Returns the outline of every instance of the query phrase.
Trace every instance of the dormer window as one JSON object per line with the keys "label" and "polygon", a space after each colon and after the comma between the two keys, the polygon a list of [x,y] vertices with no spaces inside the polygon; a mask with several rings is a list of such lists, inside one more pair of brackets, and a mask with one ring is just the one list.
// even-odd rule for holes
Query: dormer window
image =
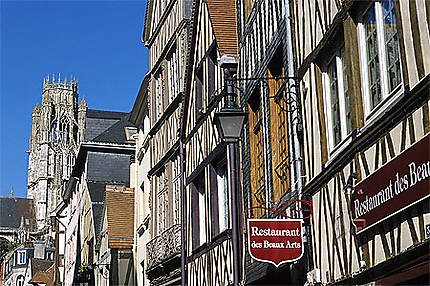
{"label": "dormer window", "polygon": [[17,263],[19,265],[21,265],[26,263],[26,251],[18,251],[17,254],[18,252]]}

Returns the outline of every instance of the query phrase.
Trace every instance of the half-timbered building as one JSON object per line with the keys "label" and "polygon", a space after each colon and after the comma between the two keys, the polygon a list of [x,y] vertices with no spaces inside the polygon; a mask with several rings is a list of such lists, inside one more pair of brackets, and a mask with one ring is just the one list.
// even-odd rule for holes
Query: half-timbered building
{"label": "half-timbered building", "polygon": [[303,174],[304,184],[303,193],[311,197],[313,204],[311,220],[311,255],[308,277],[310,283],[364,284],[373,282],[378,285],[409,284],[427,284],[429,280],[429,232],[430,226],[429,193],[429,146],[430,42],[429,38],[430,6],[428,1],[379,0],[375,1],[298,0],[291,2],[291,15],[293,19],[295,59],[302,108],[303,134]]}
{"label": "half-timbered building", "polygon": [[[301,199],[301,162],[300,143],[299,139],[301,122],[298,110],[299,106],[298,95],[295,89],[294,69],[292,51],[292,30],[289,16],[289,1],[247,0],[239,3],[238,10],[239,51],[240,57],[237,85],[239,90],[241,104],[248,112],[248,121],[245,127],[243,139],[242,158],[243,186],[243,209],[252,208],[245,216],[256,218],[270,218],[274,213],[267,212],[264,208],[271,208],[275,209],[288,200]],[[245,272],[243,279],[247,284],[260,283],[264,284],[289,283],[303,283],[304,271],[300,269],[305,266],[306,254],[296,264],[284,263],[277,268],[270,264],[257,261],[250,257],[246,251],[244,256]],[[303,217],[298,213],[288,211],[288,215],[295,217]],[[248,248],[246,238],[244,248]],[[247,230],[243,228],[245,238]]]}
{"label": "half-timbered building", "polygon": [[[150,240],[146,247],[146,273],[151,285],[158,285],[179,284],[181,279],[180,256],[181,245],[180,234],[180,183],[179,134],[181,103],[184,94],[185,68],[187,53],[189,26],[192,4],[192,0],[148,0],[142,40],[149,50],[149,65],[147,95],[149,118],[148,145],[151,163],[148,175],[151,186],[143,186],[144,193],[149,195],[150,218],[149,227]],[[138,121],[138,125],[143,123]]]}
{"label": "half-timbered building", "polygon": [[196,0],[194,4],[192,20],[192,33],[190,43],[190,59],[188,64],[186,97],[184,103],[182,138],[184,153],[184,174],[186,218],[184,225],[186,236],[186,285],[229,285],[233,282],[231,212],[231,188],[228,183],[229,179],[229,169],[227,161],[227,148],[220,138],[213,121],[214,115],[223,106],[224,84],[224,74],[222,61],[228,58],[232,64],[233,69],[237,69],[237,52],[236,11],[235,1],[229,0],[218,0],[200,1]]}

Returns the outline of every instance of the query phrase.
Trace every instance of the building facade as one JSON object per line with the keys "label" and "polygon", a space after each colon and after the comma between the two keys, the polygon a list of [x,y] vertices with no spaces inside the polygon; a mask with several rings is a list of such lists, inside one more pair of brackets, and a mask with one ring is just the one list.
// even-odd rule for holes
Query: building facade
{"label": "building facade", "polygon": [[12,251],[7,254],[2,262],[2,268],[3,270],[0,277],[0,284],[6,286],[23,286],[28,284],[36,273],[42,268],[46,266],[44,270],[48,267],[54,264],[54,259],[55,249],[53,248],[51,243],[46,243],[42,241],[35,241],[33,242],[26,242],[19,245]]}
{"label": "building facade", "polygon": [[233,281],[232,236],[232,222],[231,187],[228,183],[230,177],[227,156],[227,145],[223,143],[213,122],[215,112],[219,111],[224,104],[224,71],[221,65],[221,59],[229,58],[232,66],[231,71],[237,71],[237,53],[236,8],[235,1],[195,1],[192,17],[192,31],[190,45],[190,56],[187,73],[187,87],[185,96],[182,126],[182,136],[184,168],[184,199],[182,204],[185,208],[185,218],[182,225],[185,233],[184,245],[185,249],[186,273],[186,285],[230,285]]}
{"label": "building facade", "polygon": [[[105,202],[105,185],[109,185],[130,187],[130,161],[135,149],[132,137],[135,132],[135,128],[128,120],[128,113],[96,110],[86,110],[84,139],[80,146],[70,178],[63,192],[63,199],[65,206],[58,208],[59,214],[58,218],[66,227],[64,247],[64,285],[71,285],[78,283],[96,283],[95,279],[101,269],[97,267],[97,259],[96,246],[98,242],[102,215]],[[87,106],[83,100],[80,105]]]}
{"label": "building facade", "polygon": [[179,138],[180,116],[185,84],[185,69],[188,50],[189,20],[191,15],[192,1],[164,0],[166,1],[148,1],[147,5],[144,29],[142,40],[149,50],[148,95],[149,127],[149,139],[150,169],[148,173],[150,184],[150,189],[144,192],[148,194],[150,212],[149,231],[150,239],[146,247],[146,273],[151,285],[160,285],[177,284],[180,280],[180,254],[181,250],[180,227],[180,181]]}
{"label": "building facade", "polygon": [[308,283],[385,285],[398,283],[407,284],[426,284],[429,280],[429,237],[425,230],[429,227],[429,123],[430,65],[429,16],[430,8],[427,1],[400,1],[392,0],[370,1],[326,1],[296,1],[291,6],[291,15],[294,20],[294,39],[296,67],[301,97],[303,125],[303,147],[304,193],[312,198],[311,236]]}
{"label": "building facade", "polygon": [[78,149],[79,143],[83,140],[84,121],[85,115],[83,110],[79,109],[78,104],[78,84],[76,80],[71,78],[68,83],[66,77],[62,83],[59,75],[56,82],[54,74],[51,81],[49,77],[44,80],[41,106],[37,105],[34,107],[31,134],[30,139],[28,175],[28,193],[27,197],[33,199],[35,204],[37,223],[39,229],[49,226],[48,216],[57,206],[61,200],[61,192],[70,175]]}
{"label": "building facade", "polygon": [[105,197],[106,197],[100,224],[100,230],[98,236],[96,248],[96,260],[94,264],[96,269],[95,285],[136,285],[136,274],[134,266],[133,246],[134,244],[134,215],[133,211],[134,207],[134,190],[130,188],[106,185]]}
{"label": "building facade", "polygon": [[134,188],[135,192],[134,209],[134,249],[135,265],[137,280],[137,285],[149,285],[148,275],[146,275],[147,263],[147,250],[146,245],[150,240],[149,221],[150,223],[150,200],[149,200],[151,188],[149,179],[147,175],[151,166],[151,153],[149,152],[150,126],[150,122],[148,104],[148,88],[150,76],[148,74],[144,79],[142,83],[133,108],[130,114],[130,121],[137,126],[137,132],[134,137],[136,147],[134,160],[130,167],[130,187]]}
{"label": "building facade", "polygon": [[[238,7],[238,19],[239,79],[237,83],[241,106],[248,112],[248,119],[243,132],[242,161],[243,187],[243,209],[251,208],[245,216],[256,218],[271,218],[277,215],[263,208],[279,209],[285,201],[303,199],[302,192],[302,164],[301,139],[300,95],[296,90],[295,71],[292,40],[295,30],[291,29],[290,8],[290,1],[266,1],[248,0],[241,1]],[[272,265],[254,260],[246,252],[244,256],[245,274],[243,279],[249,284],[256,283],[287,283],[300,284],[304,283],[307,251],[297,263],[285,263],[276,268]],[[301,218],[305,216],[304,212],[297,212],[295,208],[286,208],[286,214],[293,218]],[[309,234],[303,228],[305,240]],[[247,231],[244,227],[244,237],[247,237]],[[248,247],[246,238],[244,248]]]}

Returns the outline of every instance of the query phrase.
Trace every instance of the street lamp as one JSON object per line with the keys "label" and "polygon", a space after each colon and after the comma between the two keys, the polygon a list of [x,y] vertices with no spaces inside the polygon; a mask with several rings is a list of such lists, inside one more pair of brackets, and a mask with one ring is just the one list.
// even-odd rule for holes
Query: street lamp
{"label": "street lamp", "polygon": [[236,142],[239,140],[243,126],[247,117],[247,113],[242,110],[237,104],[236,99],[237,96],[235,92],[234,81],[233,76],[236,72],[237,61],[235,57],[227,56],[223,56],[220,60],[220,65],[224,70],[225,94],[225,100],[224,105],[219,112],[216,112],[214,116],[214,123],[222,140],[225,142],[230,143]]}
{"label": "street lamp", "polygon": [[238,197],[238,173],[237,166],[236,151],[243,126],[247,117],[247,113],[242,110],[237,104],[237,96],[235,92],[234,81],[233,77],[236,73],[237,65],[237,58],[233,56],[223,55],[219,61],[221,67],[224,71],[224,78],[225,98],[224,105],[220,111],[215,113],[214,118],[214,123],[222,140],[228,144],[228,163],[230,168],[229,184],[231,192],[232,229],[232,244],[233,266],[233,285],[238,286],[240,278],[239,272],[240,267],[239,246],[239,232]]}
{"label": "street lamp", "polygon": [[234,108],[229,108],[223,107],[219,112],[215,113],[214,118],[214,122],[217,128],[219,134],[221,138],[224,142],[233,143],[238,141],[240,137],[242,129],[246,119],[247,115],[248,114],[238,107]]}

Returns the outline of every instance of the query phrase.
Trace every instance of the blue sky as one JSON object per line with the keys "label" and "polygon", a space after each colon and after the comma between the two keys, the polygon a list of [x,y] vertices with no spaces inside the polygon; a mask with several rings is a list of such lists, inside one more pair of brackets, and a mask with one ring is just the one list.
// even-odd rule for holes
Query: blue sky
{"label": "blue sky", "polygon": [[80,99],[84,96],[89,108],[130,112],[142,80],[148,69],[148,52],[141,40],[146,1],[27,1],[8,1],[0,0],[1,25],[0,54],[0,195],[8,195],[12,184],[15,196],[26,196],[28,156],[25,152],[28,148],[31,125],[31,116],[34,105],[40,104],[43,78],[49,75],[61,73],[61,77],[73,75],[78,79]]}

